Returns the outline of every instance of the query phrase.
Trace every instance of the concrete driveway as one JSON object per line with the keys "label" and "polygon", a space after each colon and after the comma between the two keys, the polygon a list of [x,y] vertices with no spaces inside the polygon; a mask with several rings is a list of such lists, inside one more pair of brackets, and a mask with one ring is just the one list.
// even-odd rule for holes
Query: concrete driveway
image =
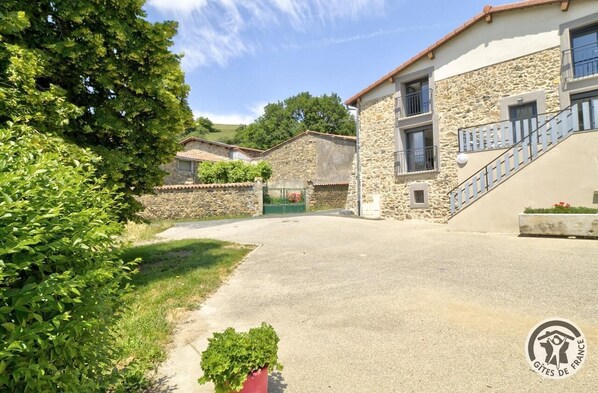
{"label": "concrete driveway", "polygon": [[[521,238],[511,235],[449,232],[445,226],[418,222],[372,221],[336,216],[298,216],[222,223],[187,223],[170,229],[161,235],[169,239],[212,238],[260,245],[223,286],[181,325],[177,332],[170,357],[160,370],[162,384],[158,391],[212,392],[212,386],[199,386],[196,382],[200,374],[200,353],[207,347],[207,337],[230,326],[244,330],[265,321],[273,325],[281,338],[279,356],[286,369],[270,377],[270,392],[514,392],[593,392],[598,388],[598,241],[536,238]],[[531,370],[524,355],[524,344],[530,328],[550,316],[570,319],[582,329],[588,342],[589,355],[582,369],[573,377],[563,380],[546,380]]]}

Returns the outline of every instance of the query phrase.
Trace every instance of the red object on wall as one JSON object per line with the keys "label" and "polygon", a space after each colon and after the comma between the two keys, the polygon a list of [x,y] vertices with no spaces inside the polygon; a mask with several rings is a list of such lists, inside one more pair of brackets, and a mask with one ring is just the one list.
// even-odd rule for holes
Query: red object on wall
{"label": "red object on wall", "polygon": [[256,371],[251,373],[250,373],[244,383],[243,387],[239,393],[268,393],[268,365]]}

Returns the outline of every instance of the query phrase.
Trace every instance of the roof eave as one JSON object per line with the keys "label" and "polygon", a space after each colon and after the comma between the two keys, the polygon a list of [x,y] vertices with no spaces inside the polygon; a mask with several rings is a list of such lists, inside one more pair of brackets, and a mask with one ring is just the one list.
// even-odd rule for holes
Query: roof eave
{"label": "roof eave", "polygon": [[538,6],[561,3],[561,11],[567,11],[570,4],[570,0],[528,0],[522,2],[512,3],[496,6],[485,6],[482,12],[478,14],[451,32],[393,70],[344,102],[346,105],[353,106],[358,103],[363,96],[382,84],[387,81],[392,81],[396,75],[434,51],[446,43],[462,33],[480,21],[489,19],[495,14],[507,11],[523,9]]}

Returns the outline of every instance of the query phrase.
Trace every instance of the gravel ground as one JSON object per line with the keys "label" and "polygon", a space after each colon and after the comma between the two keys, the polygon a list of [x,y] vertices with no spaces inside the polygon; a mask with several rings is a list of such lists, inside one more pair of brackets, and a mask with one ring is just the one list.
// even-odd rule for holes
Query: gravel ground
{"label": "gravel ground", "polygon": [[[212,333],[230,326],[244,330],[265,321],[273,325],[281,338],[279,354],[285,370],[270,376],[270,392],[507,392],[595,392],[598,384],[598,241],[545,238],[521,238],[513,235],[451,232],[445,226],[412,221],[375,221],[336,216],[285,216],[237,221],[180,224],[160,235],[168,239],[210,238],[262,245],[246,259],[228,281],[178,328],[169,358],[160,369],[161,384],[156,392],[213,392],[211,385],[199,386],[196,381],[200,375],[200,355]],[[530,370],[524,354],[525,339],[535,323],[550,317],[570,319],[582,329],[588,342],[589,354],[583,368],[574,376],[564,380],[547,380]]]}

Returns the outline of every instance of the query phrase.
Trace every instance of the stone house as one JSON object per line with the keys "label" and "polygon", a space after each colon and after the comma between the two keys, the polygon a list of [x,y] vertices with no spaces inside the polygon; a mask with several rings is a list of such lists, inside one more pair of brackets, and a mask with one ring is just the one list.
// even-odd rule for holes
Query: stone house
{"label": "stone house", "polygon": [[306,131],[263,152],[260,158],[272,164],[272,175],[267,184],[269,188],[287,188],[308,189],[310,200],[310,207],[344,207],[347,195],[355,153],[356,138],[352,136],[336,135],[310,131]]}
{"label": "stone house", "polygon": [[177,153],[175,159],[161,168],[169,173],[164,180],[164,185],[186,184],[198,182],[197,175],[197,169],[200,163],[206,161],[216,162],[218,161],[239,159],[246,161],[251,161],[255,158],[260,156],[263,150],[254,149],[207,140],[195,137],[190,137],[180,142],[182,150]]}
{"label": "stone house", "polygon": [[347,207],[364,216],[403,219],[419,219],[448,224],[451,228],[462,230],[518,232],[518,215],[526,206],[549,207],[559,201],[568,201],[571,205],[598,207],[598,132],[588,132],[598,130],[598,9],[596,0],[528,0],[499,6],[486,6],[481,13],[346,101],[347,105],[357,107],[358,135],[357,157]]}
{"label": "stone house", "polygon": [[329,134],[310,131],[306,131],[263,152],[260,157],[272,165],[272,176],[268,182],[268,187],[306,188],[308,182],[321,183],[349,183],[355,151],[355,137],[351,136]]}

